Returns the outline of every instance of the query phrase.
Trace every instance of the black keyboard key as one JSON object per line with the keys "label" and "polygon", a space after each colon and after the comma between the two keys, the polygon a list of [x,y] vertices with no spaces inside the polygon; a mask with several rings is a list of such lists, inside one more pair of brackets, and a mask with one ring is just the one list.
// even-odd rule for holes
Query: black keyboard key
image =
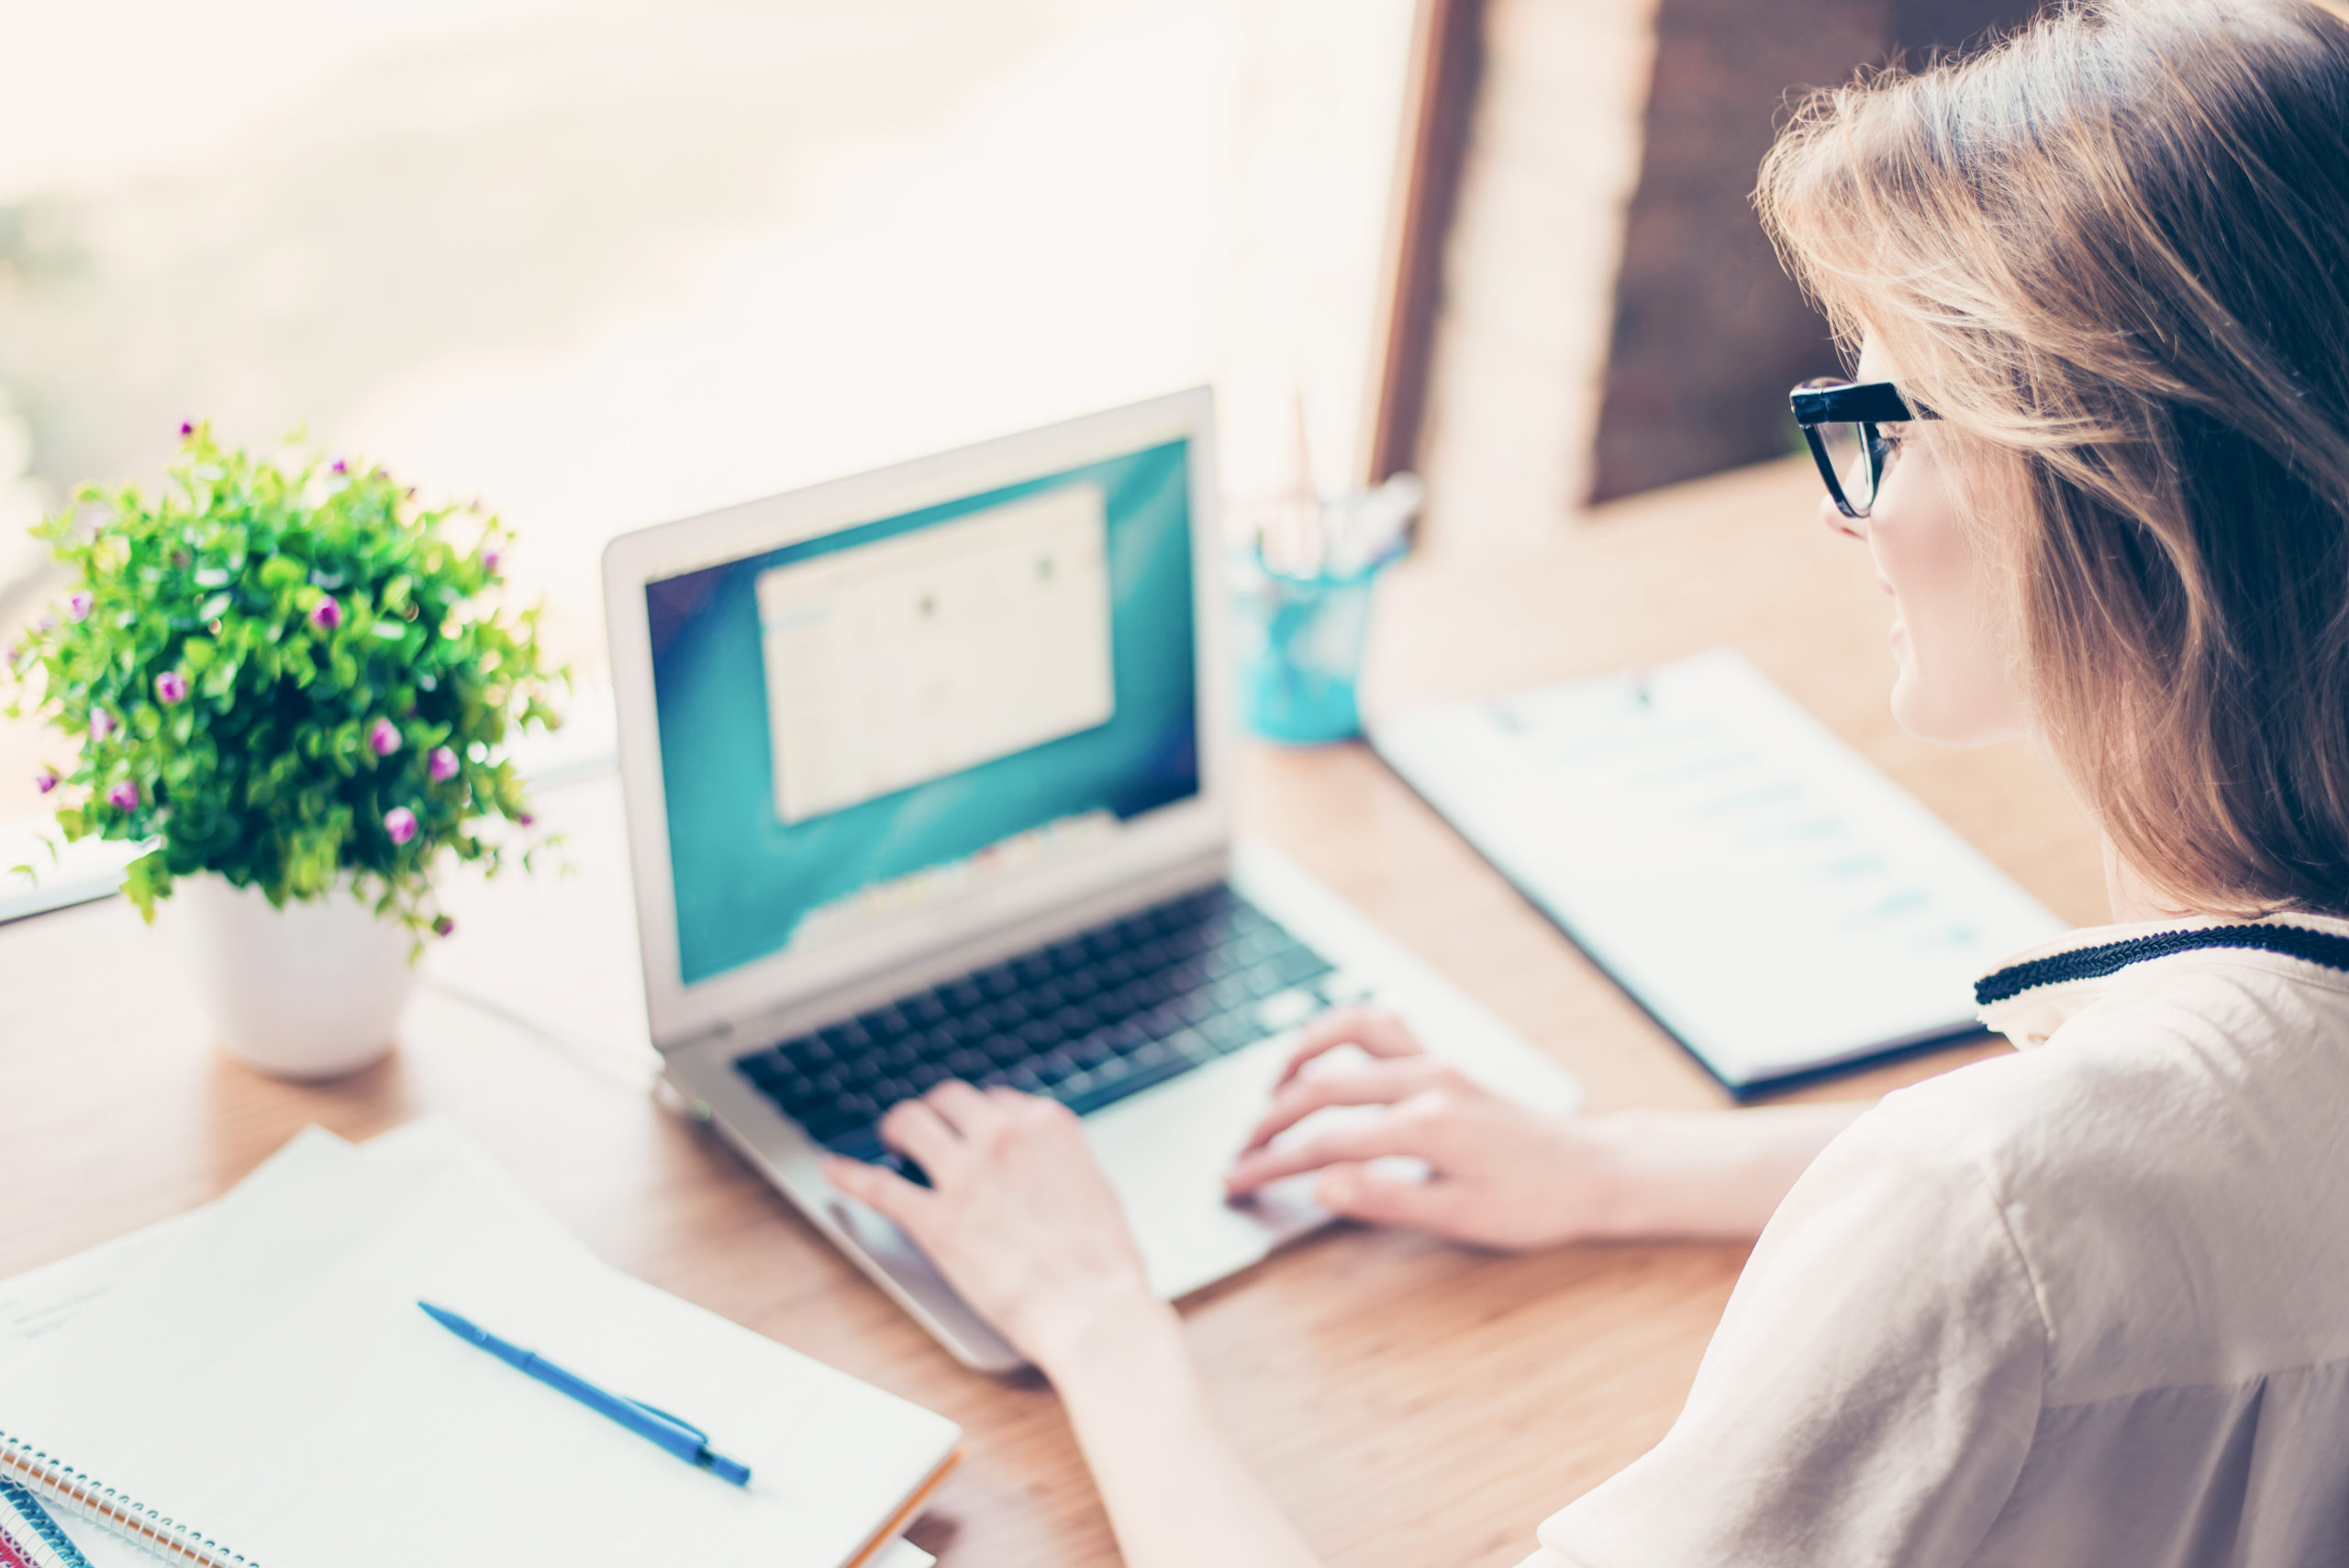
{"label": "black keyboard key", "polygon": [[1163,1082],[1189,1070],[1195,1063],[1178,1057],[1171,1057],[1153,1067],[1131,1069],[1115,1076],[1089,1080],[1081,1087],[1056,1096],[1080,1116],[1085,1115]]}
{"label": "black keyboard key", "polygon": [[1287,984],[1271,963],[1262,963],[1243,973],[1241,977],[1252,997],[1260,1001],[1287,988]]}
{"label": "black keyboard key", "polygon": [[1298,945],[1290,948],[1277,955],[1271,961],[1272,966],[1286,985],[1296,985],[1331,973],[1333,966],[1309,949]]}
{"label": "black keyboard key", "polygon": [[833,1152],[890,1170],[914,1184],[927,1187],[932,1184],[925,1170],[908,1156],[886,1147],[881,1140],[875,1129],[863,1126],[828,1140],[825,1146]]}
{"label": "black keyboard key", "polygon": [[914,1184],[927,1188],[933,1184],[926,1170],[909,1156],[894,1150],[886,1150],[874,1162],[892,1171]]}
{"label": "black keyboard key", "polygon": [[1264,1037],[1264,1031],[1248,1012],[1230,1012],[1211,1018],[1200,1026],[1197,1032],[1219,1053],[1230,1053]]}
{"label": "black keyboard key", "polygon": [[949,1076],[1058,1095],[1082,1111],[1107,1105],[1206,1061],[1243,1048],[1269,1033],[1259,1015],[1267,997],[1314,1003],[1310,984],[1331,973],[1330,965],[1261,912],[1219,884],[1170,900],[740,1059],[737,1067],[761,1092],[826,1145],[862,1158],[884,1155],[873,1123],[889,1106],[927,1092]]}
{"label": "black keyboard key", "polygon": [[1169,1052],[1196,1065],[1212,1059],[1219,1052],[1212,1041],[1200,1029],[1185,1029],[1169,1036],[1163,1044]]}
{"label": "black keyboard key", "polygon": [[831,1151],[848,1158],[871,1162],[880,1162],[891,1153],[882,1141],[876,1128],[866,1126],[854,1129],[825,1140],[826,1145]]}

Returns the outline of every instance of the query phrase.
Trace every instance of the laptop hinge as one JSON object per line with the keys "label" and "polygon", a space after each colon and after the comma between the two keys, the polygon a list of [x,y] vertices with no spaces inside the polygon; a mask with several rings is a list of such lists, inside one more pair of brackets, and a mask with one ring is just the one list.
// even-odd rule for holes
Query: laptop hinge
{"label": "laptop hinge", "polygon": [[674,1052],[682,1051],[708,1043],[721,1041],[734,1033],[734,1026],[729,1021],[719,1021],[687,1036],[669,1040],[654,1040],[654,1049],[664,1057]]}

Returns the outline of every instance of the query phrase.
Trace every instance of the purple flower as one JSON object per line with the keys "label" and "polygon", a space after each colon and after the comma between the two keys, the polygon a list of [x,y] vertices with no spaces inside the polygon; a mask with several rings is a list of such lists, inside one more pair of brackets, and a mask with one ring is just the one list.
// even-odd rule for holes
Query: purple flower
{"label": "purple flower", "polygon": [[347,464],[344,460],[338,458],[331,463],[330,472],[335,474],[340,475],[347,473]]}
{"label": "purple flower", "polygon": [[111,714],[103,709],[93,709],[89,720],[88,731],[91,740],[102,742],[109,739],[119,728],[117,722]]}
{"label": "purple flower", "polygon": [[168,671],[157,675],[155,688],[158,700],[167,706],[186,700],[189,694],[189,684],[184,675],[176,671]]}
{"label": "purple flower", "polygon": [[406,845],[417,835],[418,822],[413,812],[406,806],[395,806],[384,814],[383,820],[384,828],[395,845]]}
{"label": "purple flower", "polygon": [[500,552],[495,549],[484,552],[482,562],[485,571],[494,573],[497,570],[501,558]]}
{"label": "purple flower", "polygon": [[133,781],[120,780],[108,786],[104,796],[107,804],[124,811],[135,809],[139,804],[140,798],[139,787]]}
{"label": "purple flower", "polygon": [[528,812],[522,812],[515,818],[519,825],[527,828],[534,824],[535,818],[533,815]]}
{"label": "purple flower", "polygon": [[69,618],[76,623],[83,620],[89,613],[94,604],[93,595],[85,591],[75,591],[68,595],[66,603],[66,612]]}
{"label": "purple flower", "polygon": [[429,755],[428,764],[429,776],[434,782],[445,782],[456,776],[461,768],[459,759],[452,750],[444,746],[434,749]]}
{"label": "purple flower", "polygon": [[343,613],[339,603],[330,596],[323,599],[309,611],[309,620],[319,631],[332,631],[342,623]]}
{"label": "purple flower", "polygon": [[61,778],[54,769],[44,767],[36,772],[34,781],[38,790],[41,795],[46,795],[55,790],[61,782]]}
{"label": "purple flower", "polygon": [[378,718],[369,729],[366,736],[367,745],[380,757],[387,757],[397,751],[402,744],[402,737],[397,728],[387,719]]}
{"label": "purple flower", "polygon": [[179,434],[184,438],[192,436],[195,432],[195,428],[192,422],[183,420],[179,428]]}
{"label": "purple flower", "polygon": [[445,938],[451,934],[456,927],[453,918],[443,914],[436,917],[430,925],[434,935]]}

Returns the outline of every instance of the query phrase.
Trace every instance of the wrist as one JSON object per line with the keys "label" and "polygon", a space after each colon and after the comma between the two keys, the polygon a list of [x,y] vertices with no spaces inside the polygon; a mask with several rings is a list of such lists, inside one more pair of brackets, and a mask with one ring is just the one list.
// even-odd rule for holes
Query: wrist
{"label": "wrist", "polygon": [[1187,1352],[1177,1315],[1169,1305],[1138,1285],[1132,1289],[1056,1302],[1022,1338],[1022,1347],[1064,1396],[1099,1382],[1127,1378],[1175,1365],[1187,1366]]}
{"label": "wrist", "polygon": [[1749,1239],[1759,1233],[1778,1203],[1822,1147],[1865,1106],[1836,1104],[1706,1113],[1630,1111],[1585,1119],[1582,1129],[1590,1141],[1596,1195],[1588,1236],[1596,1240],[1643,1238]]}
{"label": "wrist", "polygon": [[1723,1147],[1723,1134],[1734,1131],[1733,1113],[1710,1115],[1634,1110],[1588,1118],[1581,1128],[1589,1143],[1594,1196],[1587,1237],[1592,1240],[1711,1237],[1741,1229],[1744,1203],[1730,1189],[1740,1184],[1740,1151]]}

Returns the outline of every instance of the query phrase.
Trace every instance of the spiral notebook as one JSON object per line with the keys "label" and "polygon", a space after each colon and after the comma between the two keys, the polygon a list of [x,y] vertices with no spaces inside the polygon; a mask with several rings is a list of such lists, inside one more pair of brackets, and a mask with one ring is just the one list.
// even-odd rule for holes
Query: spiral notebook
{"label": "spiral notebook", "polygon": [[[173,1562],[285,1568],[560,1562],[571,1566],[661,1562],[816,1568],[926,1560],[893,1539],[956,1454],[953,1424],[602,1265],[445,1124],[423,1123],[360,1151],[313,1129],[216,1205],[0,1289],[0,1473],[32,1485],[95,1568]],[[748,1488],[728,1486],[460,1341],[415,1309],[419,1295],[463,1304],[481,1319],[616,1388],[692,1416],[753,1469]],[[57,1500],[69,1490],[114,1500],[112,1525]]]}

